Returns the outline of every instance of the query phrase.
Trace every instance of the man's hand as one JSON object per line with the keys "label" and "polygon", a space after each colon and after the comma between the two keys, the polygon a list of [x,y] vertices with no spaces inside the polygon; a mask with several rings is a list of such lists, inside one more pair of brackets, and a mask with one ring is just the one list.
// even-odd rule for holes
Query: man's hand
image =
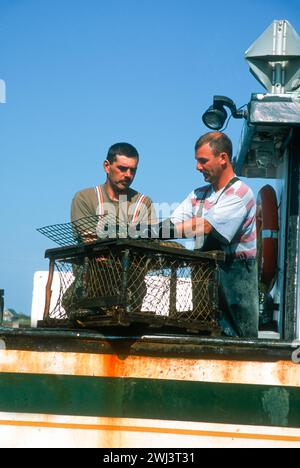
{"label": "man's hand", "polygon": [[131,225],[128,231],[129,237],[133,238],[152,239],[173,239],[177,238],[177,231],[174,225],[169,218],[159,223],[151,224],[146,224]]}
{"label": "man's hand", "polygon": [[173,224],[169,218],[157,224],[141,225],[130,225],[128,231],[129,237],[135,239],[139,238],[146,239],[165,239],[188,238],[199,237],[211,233],[212,227],[210,223],[202,218],[194,217],[181,223]]}
{"label": "man's hand", "polygon": [[206,220],[202,218],[196,217],[192,218],[182,222],[175,225],[177,233],[178,233],[178,237],[188,238],[199,237],[210,233],[212,229],[212,225]]}

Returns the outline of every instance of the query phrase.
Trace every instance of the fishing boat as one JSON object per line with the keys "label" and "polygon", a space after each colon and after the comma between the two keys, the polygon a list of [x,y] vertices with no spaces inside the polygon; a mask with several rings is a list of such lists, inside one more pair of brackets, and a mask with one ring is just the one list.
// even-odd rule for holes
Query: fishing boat
{"label": "fishing boat", "polygon": [[[215,96],[209,112],[209,121],[203,116],[212,128],[221,128],[226,114],[224,107],[228,107],[234,117],[245,119],[240,145],[235,162],[235,172],[242,177],[272,179],[272,186],[268,181],[258,194],[258,209],[260,304],[262,324],[258,339],[231,338],[217,333],[207,333],[187,327],[176,331],[171,322],[159,327],[137,324],[106,326],[95,329],[91,326],[45,326],[59,290],[59,274],[55,271],[53,259],[68,260],[74,253],[74,247],[50,250],[45,254],[50,260],[49,274],[38,272],[35,276],[33,300],[32,327],[28,329],[13,329],[0,327],[0,447],[100,447],[104,448],[165,447],[171,448],[228,447],[300,447],[300,292],[299,288],[300,130],[300,38],[287,20],[275,20],[245,53],[253,73],[266,89],[266,94],[252,94],[246,112],[236,108],[232,100],[223,96]],[[82,256],[86,255],[85,249],[94,249],[97,243],[82,247]],[[181,253],[186,260],[194,261],[193,254]],[[186,292],[192,283],[185,282],[183,288]]]}

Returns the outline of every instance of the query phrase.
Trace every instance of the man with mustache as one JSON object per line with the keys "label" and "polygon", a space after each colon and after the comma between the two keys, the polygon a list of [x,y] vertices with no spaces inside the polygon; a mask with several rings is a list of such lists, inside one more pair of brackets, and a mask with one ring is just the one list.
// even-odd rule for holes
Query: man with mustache
{"label": "man with mustache", "polygon": [[[203,174],[206,185],[192,191],[188,196],[174,211],[171,218],[177,236],[188,237],[196,236],[196,247],[202,251],[221,250],[226,254],[226,261],[220,265],[220,286],[219,290],[220,308],[222,312],[221,325],[226,334],[233,336],[248,337],[257,337],[258,331],[258,288],[256,254],[256,203],[251,189],[235,175],[231,162],[232,154],[232,144],[228,136],[220,132],[209,132],[198,139],[195,146],[196,169]],[[196,291],[194,291],[194,301],[196,297]]]}
{"label": "man with mustache", "polygon": [[[107,156],[103,164],[103,167],[106,174],[106,182],[96,187],[84,189],[78,192],[73,198],[71,210],[71,221],[73,222],[82,218],[91,217],[97,215],[107,219],[109,223],[108,229],[115,233],[116,225],[122,225],[125,229],[130,224],[150,224],[156,221],[155,209],[150,198],[130,188],[135,177],[138,166],[139,159],[139,155],[135,147],[128,143],[115,143],[109,148]],[[108,237],[103,233],[98,233],[98,237]]]}
{"label": "man with mustache", "polygon": [[[150,198],[130,188],[136,174],[139,160],[139,155],[135,147],[128,143],[123,142],[112,145],[109,149],[103,167],[106,174],[106,180],[104,184],[82,190],[76,193],[72,201],[71,212],[71,218],[74,234],[78,241],[87,243],[98,239],[135,237],[135,229],[142,225],[150,225],[157,222],[155,209]],[[89,259],[90,264],[85,274],[83,266],[74,266],[73,271],[75,279],[64,295],[63,305],[69,317],[76,308],[76,300],[80,301],[83,294],[92,299],[96,297],[107,297],[119,295],[120,289],[120,279],[122,275],[120,263],[115,258],[111,259],[106,254],[97,258]],[[146,291],[146,285],[144,280],[145,272],[141,269],[133,267],[128,279],[128,294],[131,311],[140,311]]]}

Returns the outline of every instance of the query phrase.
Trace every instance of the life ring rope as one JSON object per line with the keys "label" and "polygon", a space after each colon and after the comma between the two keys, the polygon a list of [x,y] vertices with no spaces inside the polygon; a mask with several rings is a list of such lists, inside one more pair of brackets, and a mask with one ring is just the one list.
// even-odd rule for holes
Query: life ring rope
{"label": "life ring rope", "polygon": [[278,239],[278,230],[262,229],[261,234],[263,239],[270,239],[270,238],[274,239]]}

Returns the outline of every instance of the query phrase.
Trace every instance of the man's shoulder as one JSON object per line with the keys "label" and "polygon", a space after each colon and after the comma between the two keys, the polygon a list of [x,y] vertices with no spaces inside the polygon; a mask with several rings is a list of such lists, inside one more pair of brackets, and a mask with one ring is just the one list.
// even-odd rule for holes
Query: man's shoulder
{"label": "man's shoulder", "polygon": [[129,198],[129,200],[133,203],[141,199],[145,203],[150,202],[148,203],[152,203],[152,202],[151,198],[147,195],[143,193],[137,191],[133,189],[129,188],[128,194]]}
{"label": "man's shoulder", "polygon": [[72,201],[71,208],[71,219],[72,221],[83,218],[96,215],[97,206],[97,197],[96,193],[95,188],[91,187],[93,188],[88,188],[80,190],[74,194]]}
{"label": "man's shoulder", "polygon": [[[98,203],[98,199],[95,187],[91,187],[89,188],[81,189],[74,194],[72,201],[72,210],[78,210],[76,209],[82,210],[84,206],[85,207],[84,209],[92,210],[93,214],[96,209]],[[76,218],[78,215],[78,213],[76,213]]]}
{"label": "man's shoulder", "polygon": [[239,198],[243,198],[245,197],[250,198],[254,198],[254,195],[252,190],[245,182],[240,179],[238,179],[233,185],[232,187],[234,188],[234,195],[238,196]]}
{"label": "man's shoulder", "polygon": [[210,191],[211,187],[210,183],[209,185],[205,185],[197,188],[192,191],[191,196],[197,199],[201,199]]}
{"label": "man's shoulder", "polygon": [[88,187],[90,188],[81,189],[75,193],[73,199],[80,198],[94,198],[96,194],[95,189],[95,187]]}

